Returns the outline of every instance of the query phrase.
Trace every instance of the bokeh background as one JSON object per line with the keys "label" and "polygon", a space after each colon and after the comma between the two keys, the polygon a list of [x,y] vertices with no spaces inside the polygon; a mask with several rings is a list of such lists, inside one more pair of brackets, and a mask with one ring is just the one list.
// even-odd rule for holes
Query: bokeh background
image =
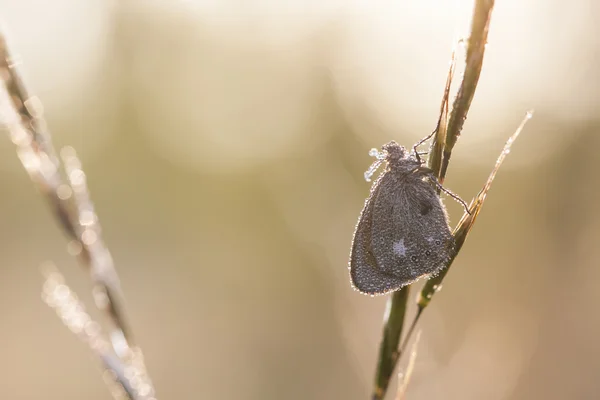
{"label": "bokeh background", "polygon": [[[372,161],[367,152],[391,139],[410,145],[434,129],[453,40],[467,33],[471,2],[458,0],[286,1],[130,0],[0,0],[2,20],[32,91],[41,97],[57,146],[73,145],[81,156],[104,232],[122,280],[131,320],[161,399],[366,399],[370,391],[386,298],[363,296],[351,289],[346,268],[352,231],[370,186],[361,177]],[[598,181],[600,134],[600,5],[592,0],[499,0],[494,13],[484,67],[471,112],[451,162],[446,185],[468,201],[481,188],[504,142],[530,108],[536,113],[504,164],[471,235],[420,324],[422,335],[408,399],[596,399],[600,390],[600,314],[597,307],[600,300],[600,186]],[[40,299],[42,279],[38,266],[46,260],[54,261],[95,317],[88,278],[67,253],[65,239],[19,163],[8,137],[0,141],[0,355],[0,397],[6,399],[109,399],[97,361]],[[461,217],[460,205],[446,200],[454,224]]]}

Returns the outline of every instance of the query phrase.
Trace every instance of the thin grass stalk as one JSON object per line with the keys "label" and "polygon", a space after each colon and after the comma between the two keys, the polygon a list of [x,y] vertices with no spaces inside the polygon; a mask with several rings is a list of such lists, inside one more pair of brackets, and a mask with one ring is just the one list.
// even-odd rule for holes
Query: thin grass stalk
{"label": "thin grass stalk", "polygon": [[[476,0],[473,10],[470,35],[467,41],[466,62],[465,71],[458,91],[450,111],[448,105],[449,94],[455,67],[455,52],[453,52],[435,135],[433,136],[428,161],[428,165],[437,177],[440,183],[444,182],[452,150],[457,141],[467,116],[480,76],[494,1],[490,0]],[[407,343],[410,338],[421,315],[424,307],[418,308],[405,339],[400,346],[400,341],[404,324],[407,302],[404,296],[398,296],[394,294],[389,298],[387,308],[399,313],[397,317],[390,316],[384,322],[379,358],[375,375],[375,380],[372,399],[379,400],[384,398],[388,388],[391,377]],[[442,287],[438,284],[429,284],[431,280],[425,286],[434,292]],[[436,277],[441,277],[440,284],[450,264]],[[394,336],[390,337],[388,332],[394,332]],[[391,339],[397,340],[394,344]]]}
{"label": "thin grass stalk", "polygon": [[498,158],[494,167],[483,188],[471,202],[469,206],[469,213],[465,212],[453,232],[453,236],[455,239],[455,252],[447,267],[442,270],[439,274],[429,279],[423,287],[417,299],[417,305],[418,309],[412,325],[416,323],[423,311],[429,304],[434,294],[440,290],[442,282],[456,257],[461,249],[478,216],[497,173],[504,160],[509,153],[512,145],[522,131],[528,120],[532,118],[533,112],[529,111],[526,115],[513,135],[508,140]]}
{"label": "thin grass stalk", "polygon": [[417,350],[421,335],[421,331],[419,331],[416,336],[415,341],[413,342],[409,360],[406,368],[404,373],[399,373],[398,376],[399,383],[396,395],[396,400],[407,400],[407,392],[414,370],[418,353]]}
{"label": "thin grass stalk", "polygon": [[115,399],[125,398],[132,399],[137,399],[135,387],[128,375],[124,365],[121,361],[113,352],[110,344],[100,324],[93,320],[87,312],[75,293],[66,284],[62,275],[50,264],[44,268],[45,281],[43,285],[42,298],[47,305],[53,309],[65,325],[69,329],[95,353],[106,371],[105,380],[110,391]]}
{"label": "thin grass stalk", "polygon": [[373,399],[381,399],[385,394],[385,390],[389,385],[391,374],[387,374],[387,371],[393,371],[399,356],[398,346],[402,333],[405,318],[406,306],[410,289],[410,284],[397,291],[392,294],[392,301],[388,301],[386,311],[384,317],[384,325],[376,370],[375,385]]}
{"label": "thin grass stalk", "polygon": [[[385,395],[400,355],[399,345],[404,325],[408,296],[411,285],[408,285],[393,293],[387,302],[379,353],[375,374],[375,379],[372,399],[377,400],[382,399]],[[441,160],[445,139],[446,126],[448,113],[448,101],[450,89],[455,69],[455,51],[453,51],[444,91],[440,108],[440,114],[430,148],[430,152],[429,163],[433,160],[438,160],[438,171]],[[409,333],[414,329],[414,325],[410,328]]]}
{"label": "thin grass stalk", "polygon": [[477,0],[474,6],[471,27],[471,32],[467,41],[466,58],[466,64],[462,80],[452,106],[452,111],[448,123],[442,160],[440,170],[434,170],[437,174],[439,182],[443,184],[446,174],[452,150],[460,135],[474,96],[481,73],[487,41],[492,12],[494,5],[494,0]]}
{"label": "thin grass stalk", "polygon": [[[65,148],[62,153],[63,164],[57,156],[43,114],[42,102],[36,97],[31,96],[19,72],[17,59],[10,52],[5,35],[0,32],[0,77],[4,83],[6,102],[2,110],[5,123],[12,141],[16,145],[18,157],[35,185],[49,204],[60,226],[71,241],[69,247],[75,253],[80,264],[90,275],[92,281],[95,304],[106,316],[110,326],[109,335],[112,351],[116,357],[102,356],[103,364],[119,377],[118,369],[126,371],[134,378],[135,384],[132,390],[126,390],[128,397],[134,400],[154,400],[154,388],[146,369],[141,350],[135,343],[126,315],[120,283],[110,252],[102,240],[101,229],[89,195],[85,174],[73,148]],[[127,388],[127,383],[121,382]]]}

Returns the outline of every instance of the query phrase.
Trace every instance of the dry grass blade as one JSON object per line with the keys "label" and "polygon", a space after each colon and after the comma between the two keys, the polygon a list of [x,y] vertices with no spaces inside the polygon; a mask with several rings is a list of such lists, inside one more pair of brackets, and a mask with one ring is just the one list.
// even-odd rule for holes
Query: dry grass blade
{"label": "dry grass blade", "polygon": [[476,218],[480,211],[497,173],[506,157],[510,152],[512,145],[522,131],[526,123],[533,117],[533,111],[529,111],[524,118],[515,132],[507,141],[495,164],[494,168],[490,174],[483,188],[473,200],[469,206],[470,214],[465,213],[459,222],[453,234],[455,238],[458,251],[462,246],[465,240],[474,223]]}
{"label": "dry grass blade", "polygon": [[[16,146],[18,156],[33,182],[49,204],[60,225],[71,241],[71,249],[75,249],[80,263],[89,273],[94,285],[94,298],[97,307],[105,313],[111,326],[109,334],[113,351],[117,358],[110,362],[115,369],[117,360],[122,368],[131,370],[144,389],[136,392],[134,399],[154,400],[154,389],[145,367],[141,350],[135,344],[125,316],[122,293],[119,280],[109,251],[102,239],[100,226],[89,195],[85,174],[73,149],[67,148],[63,153],[64,164],[57,158],[43,114],[43,106],[38,98],[30,95],[18,70],[18,64],[10,53],[5,36],[0,33],[0,75],[6,90],[0,92],[3,102],[0,106],[4,123],[8,129],[11,139]],[[68,177],[65,181],[63,173]]]}
{"label": "dry grass blade", "polygon": [[134,385],[127,377],[125,368],[118,358],[112,352],[111,347],[100,325],[91,318],[76,295],[66,284],[62,275],[52,267],[46,267],[44,273],[46,278],[43,286],[42,297],[45,303],[55,310],[57,314],[66,326],[94,352],[101,361],[105,369],[110,372],[107,376],[111,378],[107,383],[114,398],[119,399],[125,397],[131,399],[138,399],[137,392]]}
{"label": "dry grass blade", "polygon": [[526,123],[532,116],[532,112],[528,112],[515,132],[507,141],[501,153],[498,158],[494,167],[483,188],[471,202],[469,206],[469,213],[465,212],[453,232],[456,245],[456,250],[454,255],[447,266],[437,275],[429,279],[423,287],[417,299],[417,310],[408,330],[403,342],[399,348],[399,354],[404,353],[405,349],[420,318],[424,309],[428,306],[435,293],[441,290],[442,282],[446,275],[449,269],[465,241],[468,234],[472,228],[477,217],[482,207],[488,192],[497,173],[504,160],[509,153],[512,145],[522,131]]}
{"label": "dry grass blade", "polygon": [[434,136],[432,138],[428,160],[428,166],[436,175],[440,179],[439,172],[440,174],[441,166],[442,156],[445,145],[446,139],[449,108],[449,102],[450,92],[455,71],[456,63],[456,48],[454,48],[452,52],[450,64],[444,91],[440,108],[440,112]]}
{"label": "dry grass blade", "polygon": [[428,305],[435,293],[441,289],[441,284],[451,265],[464,243],[468,234],[472,228],[486,198],[488,192],[496,175],[504,160],[509,153],[512,145],[523,129],[528,120],[532,118],[532,112],[528,112],[515,132],[508,140],[498,158],[494,167],[483,188],[471,202],[469,206],[470,214],[465,212],[453,232],[456,245],[456,251],[454,256],[450,261],[449,265],[436,276],[427,281],[422,290],[417,301],[418,306],[418,310],[413,326],[421,314],[422,310]]}
{"label": "dry grass blade", "polygon": [[417,350],[419,342],[420,342],[421,332],[419,331],[416,336],[414,342],[412,346],[409,360],[406,368],[404,373],[399,373],[398,375],[399,381],[397,393],[396,400],[406,400],[406,395],[408,388],[414,369],[417,357]]}

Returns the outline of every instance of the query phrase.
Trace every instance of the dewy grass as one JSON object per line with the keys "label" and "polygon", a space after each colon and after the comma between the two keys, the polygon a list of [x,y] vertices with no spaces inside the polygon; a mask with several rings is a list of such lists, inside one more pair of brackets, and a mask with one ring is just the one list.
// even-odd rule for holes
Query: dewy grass
{"label": "dewy grass", "polygon": [[[442,282],[455,258],[461,249],[478,215],[495,176],[515,140],[532,114],[528,112],[518,129],[507,142],[483,188],[472,201],[453,232],[455,243],[455,252],[446,267],[438,274],[427,281],[417,297],[417,310],[401,345],[400,342],[402,335],[410,285],[392,294],[387,304],[372,396],[373,400],[383,399],[388,389],[391,377],[400,358],[404,352],[422,312],[429,304],[434,294],[441,289]],[[444,182],[452,151],[460,135],[474,95],[481,72],[494,1],[490,0],[476,0],[473,11],[470,36],[466,42],[466,64],[461,83],[451,109],[449,110],[449,94],[455,68],[455,52],[453,52],[440,110],[440,114],[435,133],[432,137],[428,165],[434,172],[440,183]]]}
{"label": "dewy grass", "polygon": [[9,51],[5,36],[0,32],[0,75],[5,90],[0,92],[3,102],[1,111],[11,139],[16,146],[18,157],[41,194],[49,204],[60,226],[70,240],[69,248],[92,279],[95,304],[106,316],[110,326],[107,334],[84,310],[82,305],[57,271],[47,273],[43,291],[43,300],[56,311],[68,328],[85,342],[100,359],[109,379],[119,385],[111,385],[111,392],[115,398],[127,398],[133,400],[156,400],[153,385],[147,372],[141,350],[136,344],[127,320],[118,276],[109,251],[102,239],[100,226],[87,187],[86,176],[73,148],[66,148],[61,151],[62,161],[56,154],[43,114],[43,108],[39,99],[29,94],[18,70],[18,64]]}

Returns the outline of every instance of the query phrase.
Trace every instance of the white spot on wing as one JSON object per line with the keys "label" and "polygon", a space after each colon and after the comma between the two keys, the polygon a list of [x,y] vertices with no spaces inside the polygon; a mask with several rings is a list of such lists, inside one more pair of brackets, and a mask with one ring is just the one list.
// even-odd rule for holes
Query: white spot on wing
{"label": "white spot on wing", "polygon": [[404,243],[404,239],[400,239],[399,241],[394,243],[393,246],[393,252],[400,256],[405,256],[406,254],[406,247]]}

